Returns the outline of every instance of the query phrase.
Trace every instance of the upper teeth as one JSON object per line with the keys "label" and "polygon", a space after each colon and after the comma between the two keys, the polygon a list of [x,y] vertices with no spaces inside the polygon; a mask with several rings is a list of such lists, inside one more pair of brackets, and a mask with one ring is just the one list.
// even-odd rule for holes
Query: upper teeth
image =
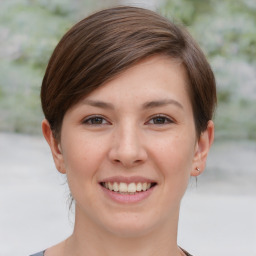
{"label": "upper teeth", "polygon": [[103,185],[106,188],[113,191],[118,192],[127,193],[125,192],[135,193],[136,191],[140,192],[141,191],[145,191],[151,187],[151,183],[147,183],[147,182],[142,183],[140,182],[136,184],[137,183],[129,183],[129,184],[121,182],[122,183],[114,182],[104,182]]}

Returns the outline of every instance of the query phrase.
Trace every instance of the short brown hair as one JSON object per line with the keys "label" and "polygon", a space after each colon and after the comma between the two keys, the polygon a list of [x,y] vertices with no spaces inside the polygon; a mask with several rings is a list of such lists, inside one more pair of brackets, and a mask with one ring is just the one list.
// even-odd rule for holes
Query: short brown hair
{"label": "short brown hair", "polygon": [[193,109],[196,130],[198,135],[207,128],[207,124],[212,118],[216,103],[216,87],[213,73],[203,53],[189,33],[182,26],[177,25],[153,11],[135,7],[122,6],[108,9],[100,11],[84,19],[75,25],[65,34],[56,47],[51,57],[42,83],[41,92],[41,99],[43,111],[47,119],[56,138],[60,139],[61,126],[63,118],[67,110],[82,98],[120,73],[145,58],[158,54],[162,54],[181,60],[187,72],[189,88],[189,94]]}

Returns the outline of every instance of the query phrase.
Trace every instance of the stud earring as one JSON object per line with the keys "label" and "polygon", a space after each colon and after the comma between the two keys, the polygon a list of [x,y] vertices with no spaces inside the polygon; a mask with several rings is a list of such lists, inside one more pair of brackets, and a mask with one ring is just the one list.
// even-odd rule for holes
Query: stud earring
{"label": "stud earring", "polygon": [[[200,175],[200,168],[196,167],[196,171],[198,172],[198,175]],[[196,180],[196,188],[197,186],[198,181],[197,177],[198,179],[197,174],[195,178]]]}

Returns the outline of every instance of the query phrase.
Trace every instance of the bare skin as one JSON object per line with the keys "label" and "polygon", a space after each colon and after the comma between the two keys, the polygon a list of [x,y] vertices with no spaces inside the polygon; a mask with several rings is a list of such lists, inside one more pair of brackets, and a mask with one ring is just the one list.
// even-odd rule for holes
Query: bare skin
{"label": "bare skin", "polygon": [[[50,146],[57,169],[62,173],[66,174],[70,189],[76,203],[76,210],[74,232],[68,239],[46,251],[45,256],[100,256],[104,255],[121,256],[165,256],[169,255],[176,256],[185,255],[177,245],[177,234],[180,202],[185,192],[190,176],[197,176],[205,169],[207,155],[214,138],[214,126],[212,121],[208,121],[208,128],[197,139],[190,99],[186,87],[186,73],[180,63],[164,56],[154,56],[143,61],[126,71],[108,83],[94,91],[77,104],[67,111],[64,117],[60,141],[55,141],[47,120],[43,121],[42,128],[45,137]],[[145,182],[149,185],[148,191],[131,193],[121,191],[121,182],[134,185]],[[114,192],[108,186],[116,182],[120,191]]]}

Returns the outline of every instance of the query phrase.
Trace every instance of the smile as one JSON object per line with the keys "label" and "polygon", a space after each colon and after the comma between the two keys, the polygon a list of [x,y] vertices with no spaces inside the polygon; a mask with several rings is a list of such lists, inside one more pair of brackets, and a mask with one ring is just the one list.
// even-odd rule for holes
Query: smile
{"label": "smile", "polygon": [[134,194],[138,192],[144,192],[148,190],[152,187],[156,185],[156,183],[144,182],[140,182],[136,183],[132,182],[133,183],[115,182],[102,182],[101,185],[102,186],[111,191],[124,194]]}

